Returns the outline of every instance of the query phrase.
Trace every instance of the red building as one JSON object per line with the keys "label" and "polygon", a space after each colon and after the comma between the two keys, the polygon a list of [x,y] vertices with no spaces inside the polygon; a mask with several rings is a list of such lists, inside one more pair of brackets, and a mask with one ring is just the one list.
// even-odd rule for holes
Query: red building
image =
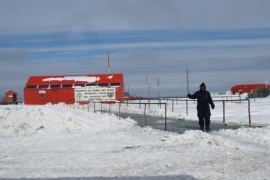
{"label": "red building", "polygon": [[236,85],[232,87],[231,86],[231,90],[233,94],[238,93],[246,93],[257,92],[258,89],[263,88],[269,88],[270,86],[265,84],[244,84],[240,85]]}
{"label": "red building", "polygon": [[18,102],[18,98],[17,93],[11,90],[7,92],[6,91],[4,99],[2,100],[1,104],[17,104]]}
{"label": "red building", "polygon": [[87,103],[91,101],[114,102],[120,101],[120,102],[124,101],[124,85],[123,74],[98,74],[76,75],[64,75],[42,76],[30,76],[24,88],[24,103],[27,104],[40,104],[40,105],[49,103],[56,104],[60,102],[63,102],[67,104],[72,104],[76,102],[83,103]]}

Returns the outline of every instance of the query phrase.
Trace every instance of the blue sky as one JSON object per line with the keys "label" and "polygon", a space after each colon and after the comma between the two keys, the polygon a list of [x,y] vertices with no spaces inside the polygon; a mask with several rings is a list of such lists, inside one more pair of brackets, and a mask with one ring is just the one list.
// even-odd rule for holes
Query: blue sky
{"label": "blue sky", "polygon": [[[132,94],[146,96],[150,85],[152,91],[151,95],[155,96],[158,90],[157,83],[157,77],[160,81],[160,91],[162,96],[184,96],[186,92],[186,69],[189,69],[189,85],[191,92],[197,91],[200,82],[205,82],[209,91],[224,93],[233,85],[248,83],[262,83],[266,80],[270,80],[270,13],[268,7],[270,7],[270,1],[266,0],[253,1],[249,0],[228,1],[214,0],[207,0],[203,1],[197,0],[139,0],[135,1],[131,0],[93,0],[89,1],[83,0],[38,0],[1,0],[0,5],[0,98],[7,90],[13,90],[19,93],[19,97],[23,98],[23,88],[29,76],[34,75],[82,74],[107,73],[107,53],[110,52],[111,68],[111,73],[124,73],[126,89],[128,87]],[[146,75],[148,80],[146,85]]]}

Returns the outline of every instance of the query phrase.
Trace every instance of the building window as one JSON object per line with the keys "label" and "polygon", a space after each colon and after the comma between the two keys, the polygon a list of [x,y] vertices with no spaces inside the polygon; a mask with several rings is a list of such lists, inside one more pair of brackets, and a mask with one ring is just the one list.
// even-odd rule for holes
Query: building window
{"label": "building window", "polygon": [[58,84],[56,85],[52,85],[49,87],[54,88],[60,88],[62,86]]}
{"label": "building window", "polygon": [[37,88],[37,85],[27,85],[26,88]]}
{"label": "building window", "polygon": [[64,84],[63,83],[62,88],[72,88],[73,86],[73,84]]}
{"label": "building window", "polygon": [[74,84],[74,86],[79,87],[84,87],[86,85],[84,84]]}
{"label": "building window", "polygon": [[38,88],[48,88],[50,86],[48,85],[39,85]]}
{"label": "building window", "polygon": [[101,83],[97,85],[103,87],[109,86],[109,84],[107,83]]}
{"label": "building window", "polygon": [[39,90],[39,94],[40,98],[44,98],[45,96],[46,90]]}
{"label": "building window", "polygon": [[97,86],[97,84],[96,84],[90,83],[92,84],[86,84],[86,86]]}
{"label": "building window", "polygon": [[114,83],[110,83],[110,86],[121,86],[121,83],[116,83],[118,82]]}

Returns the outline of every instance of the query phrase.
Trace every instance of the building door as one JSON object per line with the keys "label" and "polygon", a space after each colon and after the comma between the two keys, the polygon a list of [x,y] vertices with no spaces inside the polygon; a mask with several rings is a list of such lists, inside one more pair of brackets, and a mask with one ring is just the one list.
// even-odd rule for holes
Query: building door
{"label": "building door", "polygon": [[15,94],[13,94],[13,102],[17,102],[17,95]]}

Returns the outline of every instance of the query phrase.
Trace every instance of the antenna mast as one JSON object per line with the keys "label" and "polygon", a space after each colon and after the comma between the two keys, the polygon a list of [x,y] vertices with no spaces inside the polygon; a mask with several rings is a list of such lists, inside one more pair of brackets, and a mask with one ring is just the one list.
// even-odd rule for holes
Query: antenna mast
{"label": "antenna mast", "polygon": [[186,69],[187,79],[187,95],[189,92],[189,74],[188,76],[189,71],[190,70]]}
{"label": "antenna mast", "polygon": [[109,51],[108,54],[108,74],[110,74],[110,60]]}

